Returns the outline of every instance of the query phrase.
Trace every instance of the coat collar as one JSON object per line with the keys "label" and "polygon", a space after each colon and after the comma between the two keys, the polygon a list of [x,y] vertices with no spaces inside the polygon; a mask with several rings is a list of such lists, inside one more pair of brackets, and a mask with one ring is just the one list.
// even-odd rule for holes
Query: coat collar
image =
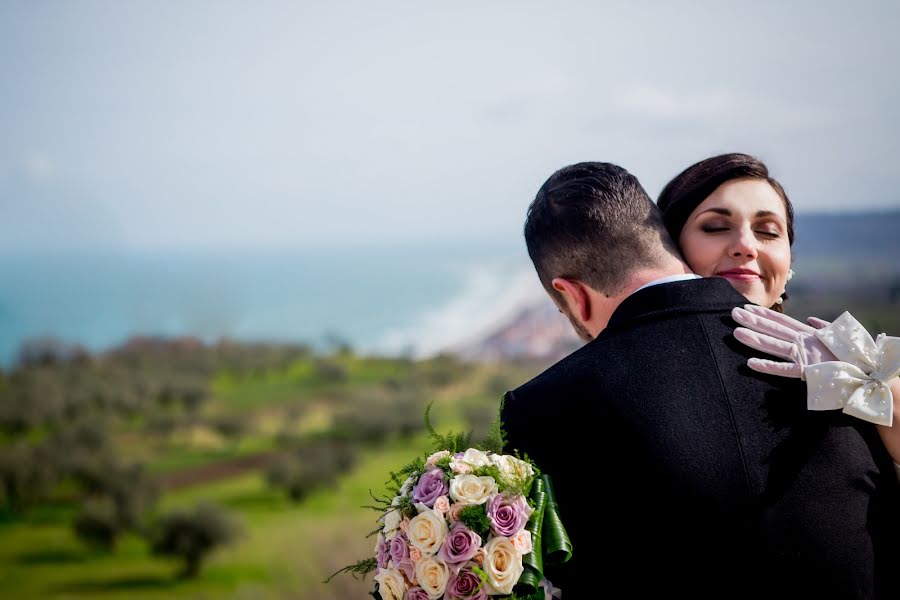
{"label": "coat collar", "polygon": [[668,283],[641,289],[626,298],[617,308],[611,317],[607,327],[598,337],[603,337],[607,332],[611,333],[639,320],[666,317],[682,314],[723,311],[727,311],[736,306],[742,306],[750,302],[738,292],[724,279],[715,277]]}

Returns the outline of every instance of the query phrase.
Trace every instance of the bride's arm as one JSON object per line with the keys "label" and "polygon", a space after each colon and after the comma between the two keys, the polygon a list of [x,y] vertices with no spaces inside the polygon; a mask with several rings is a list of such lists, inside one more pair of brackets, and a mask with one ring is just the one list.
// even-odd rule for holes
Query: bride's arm
{"label": "bride's arm", "polygon": [[[893,427],[881,425],[876,426],[883,443],[885,447],[891,456],[895,464],[900,465],[900,378],[895,378],[890,386],[893,398]],[[900,469],[898,469],[898,475],[900,475]]]}

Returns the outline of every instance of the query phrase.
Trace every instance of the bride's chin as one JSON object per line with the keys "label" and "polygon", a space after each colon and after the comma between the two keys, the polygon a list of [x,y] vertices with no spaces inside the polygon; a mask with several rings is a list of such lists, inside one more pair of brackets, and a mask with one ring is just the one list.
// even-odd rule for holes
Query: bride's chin
{"label": "bride's chin", "polygon": [[768,307],[775,301],[769,301],[768,295],[762,287],[760,280],[748,281],[725,278],[736,290],[747,298],[752,303]]}

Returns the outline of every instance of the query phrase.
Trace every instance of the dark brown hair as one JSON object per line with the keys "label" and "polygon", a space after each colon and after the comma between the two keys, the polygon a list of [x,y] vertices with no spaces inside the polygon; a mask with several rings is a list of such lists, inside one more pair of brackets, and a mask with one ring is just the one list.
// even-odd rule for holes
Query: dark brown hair
{"label": "dark brown hair", "polygon": [[747,178],[764,180],[769,183],[783,201],[786,213],[788,238],[792,246],[794,238],[794,220],[793,207],[782,186],[771,176],[765,164],[757,158],[742,153],[731,153],[708,158],[689,167],[669,182],[662,191],[657,202],[662,212],[666,227],[673,240],[678,243],[682,229],[693,210],[715,191],[721,185],[731,180]]}
{"label": "dark brown hair", "polygon": [[[748,178],[766,181],[782,199],[785,208],[787,233],[790,245],[794,242],[794,216],[792,204],[780,183],[769,175],[768,167],[760,160],[750,155],[738,153],[731,153],[711,157],[690,166],[669,182],[662,191],[657,202],[662,212],[665,225],[673,241],[677,244],[686,221],[693,210],[715,191],[720,186],[729,181]],[[769,307],[779,312],[783,311],[781,303]],[[786,292],[781,298],[787,299]]]}
{"label": "dark brown hair", "polygon": [[562,168],[556,172],[543,184],[529,208],[524,230],[528,251],[542,284],[553,297],[559,298],[559,294],[552,286],[552,280],[557,277],[576,279],[607,295],[614,295],[623,289],[635,269],[654,266],[666,252],[678,256],[677,250],[667,234],[660,211],[634,176],[622,168],[608,163],[584,162]]}

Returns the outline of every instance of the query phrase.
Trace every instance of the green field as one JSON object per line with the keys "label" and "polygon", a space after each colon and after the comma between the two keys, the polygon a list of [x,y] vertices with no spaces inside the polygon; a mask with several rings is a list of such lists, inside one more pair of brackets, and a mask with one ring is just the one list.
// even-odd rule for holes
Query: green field
{"label": "green field", "polygon": [[[0,598],[308,598],[331,599],[364,598],[373,583],[342,574],[327,585],[322,582],[328,574],[371,553],[374,541],[365,535],[375,527],[376,512],[361,507],[371,503],[370,491],[383,492],[388,474],[429,449],[431,443],[424,431],[412,434],[395,433],[361,446],[357,463],[332,485],[320,488],[296,502],[267,482],[263,467],[253,463],[257,458],[276,456],[291,443],[329,431],[347,410],[357,416],[368,411],[415,410],[418,422],[426,402],[434,401],[434,418],[439,429],[471,427],[482,430],[495,413],[503,387],[524,381],[537,368],[532,366],[417,363],[346,356],[336,360],[342,365],[341,375],[328,382],[316,377],[310,362],[298,361],[249,375],[217,370],[210,374],[210,396],[201,410],[177,421],[166,434],[148,432],[144,425],[153,415],[116,420],[112,435],[118,455],[141,461],[158,481],[167,482],[154,510],[158,513],[208,500],[226,509],[240,524],[239,538],[214,552],[195,579],[179,578],[179,564],[174,560],[151,555],[145,540],[134,534],[122,535],[111,552],[91,549],[74,535],[71,522],[80,500],[78,488],[64,482],[47,499],[16,512],[7,507],[0,517]],[[222,436],[207,424],[217,417],[238,415],[242,425],[240,436]]]}

